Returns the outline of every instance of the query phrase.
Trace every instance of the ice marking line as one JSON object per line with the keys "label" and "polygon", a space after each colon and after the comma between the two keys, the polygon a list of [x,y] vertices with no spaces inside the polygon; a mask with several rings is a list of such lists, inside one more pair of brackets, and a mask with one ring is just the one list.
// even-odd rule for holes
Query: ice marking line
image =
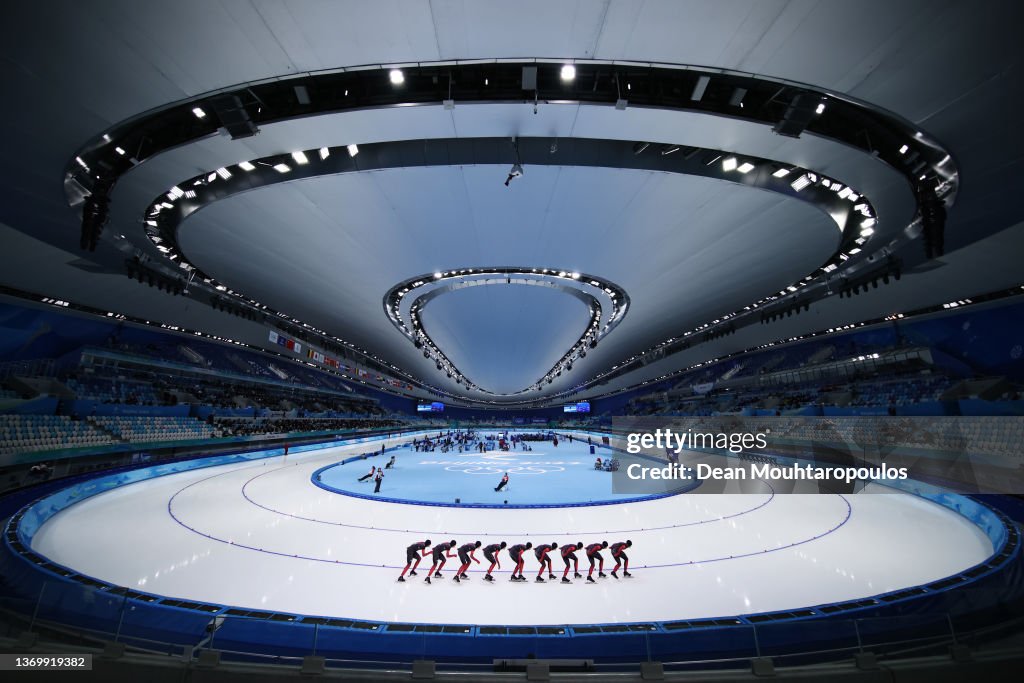
{"label": "ice marking line", "polygon": [[[285,468],[277,468],[251,478],[243,484],[241,492],[244,498],[252,504],[273,513],[306,521],[328,525],[359,529],[401,533],[420,534],[442,533],[443,534],[488,536],[517,536],[520,532],[475,532],[404,529],[358,525],[341,522],[335,522],[288,513],[262,504],[252,498],[248,493],[248,486],[258,478],[274,473]],[[763,480],[758,480],[767,486],[771,492],[766,500],[750,509],[714,518],[672,525],[618,530],[581,531],[573,532],[588,535],[636,533],[648,531],[656,531],[679,528],[723,521],[746,515],[764,507],[774,500],[776,493],[771,484]],[[561,531],[530,532],[542,535],[547,535],[567,533]]]}
{"label": "ice marking line", "polygon": [[[190,531],[211,540],[231,546],[266,554],[331,564],[400,570],[406,565],[383,565],[328,559],[298,554],[293,554],[270,550],[235,542],[217,537],[194,528],[181,520],[173,512],[173,502],[178,495],[191,487],[230,472],[223,472],[191,483],[176,492],[167,502],[168,513],[177,524]],[[847,513],[843,520],[829,530],[812,537],[781,546],[743,554],[659,565],[634,565],[638,568],[660,569],[664,568],[698,566],[702,564],[763,555],[784,550],[820,539],[834,532],[847,523],[852,514],[852,508],[846,498],[840,494],[835,494],[846,504]],[[591,534],[577,532],[562,532],[560,533],[586,536]],[[477,533],[467,535],[494,535]],[[500,573],[507,573],[506,570],[499,570]]]}
{"label": "ice marking line", "polygon": [[[200,530],[188,524],[175,515],[173,508],[174,501],[180,494],[192,487],[223,475],[233,473],[229,471],[209,476],[186,485],[173,494],[167,504],[167,512],[176,523],[193,533],[223,544],[265,554],[339,565],[378,568],[393,570],[401,569],[406,565],[381,565],[370,563],[354,562],[343,560],[336,560],[264,549],[218,537]],[[846,498],[840,494],[835,494],[843,501],[847,508],[846,515],[843,520],[830,529],[809,538],[793,542],[785,545],[737,555],[695,560],[659,565],[634,565],[638,568],[655,569],[695,566],[715,562],[763,555],[784,550],[820,539],[836,531],[848,522],[852,514],[852,508]],[[576,531],[559,533],[588,536],[597,534]],[[488,536],[496,534],[476,533],[469,533],[464,535]],[[729,516],[734,517],[751,512],[750,510]],[[699,523],[711,521],[719,521],[727,517],[723,517],[713,520],[705,520]],[[626,532],[609,532],[605,531],[598,534],[621,533]],[[247,484],[263,474],[248,480]],[[540,536],[542,532],[529,532]],[[294,517],[285,513],[277,513],[285,516]],[[694,523],[688,523],[680,526],[690,526]],[[497,573],[509,573],[505,569]],[[373,527],[358,527],[365,529]],[[483,570],[473,570],[478,572]],[[771,500],[774,496],[774,491]]]}

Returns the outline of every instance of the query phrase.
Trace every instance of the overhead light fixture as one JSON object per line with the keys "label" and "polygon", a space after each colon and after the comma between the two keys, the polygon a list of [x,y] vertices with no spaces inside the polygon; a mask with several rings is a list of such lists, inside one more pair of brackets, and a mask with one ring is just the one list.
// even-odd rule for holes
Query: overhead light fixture
{"label": "overhead light fixture", "polygon": [[322,161],[329,157],[330,153],[330,149],[326,147],[319,148],[319,156]]}
{"label": "overhead light fixture", "polygon": [[205,111],[200,107],[197,106],[192,109],[192,113],[199,119],[203,119],[206,115]]}
{"label": "overhead light fixture", "polygon": [[668,155],[673,153],[679,150],[681,148],[677,145],[665,145],[661,150],[661,155]]}
{"label": "overhead light fixture", "polygon": [[216,172],[221,178],[226,180],[230,178],[232,175],[226,168],[222,167],[216,170]]}
{"label": "overhead light fixture", "polygon": [[[178,186],[174,186],[169,190],[169,194],[175,198],[179,198],[184,195],[184,191],[177,187]],[[172,206],[168,208],[173,208]]]}
{"label": "overhead light fixture", "polygon": [[790,173],[790,170],[785,168],[781,168],[777,170],[771,175],[777,178],[782,178],[786,176]]}
{"label": "overhead light fixture", "polygon": [[649,142],[637,142],[633,147],[633,154],[640,154],[648,148],[650,144]]}
{"label": "overhead light fixture", "polygon": [[347,150],[350,156],[350,157],[354,157],[359,153],[359,149],[357,144],[347,144]]}
{"label": "overhead light fixture", "polygon": [[691,100],[696,101],[700,101],[703,97],[710,81],[710,77],[705,75],[699,77],[691,94]]}
{"label": "overhead light fixture", "polygon": [[734,89],[729,101],[730,106],[738,106],[742,107],[743,101],[748,89],[738,87]]}
{"label": "overhead light fixture", "polygon": [[861,235],[866,237],[872,235],[874,232],[873,228],[868,227],[861,230]]}
{"label": "overhead light fixture", "polygon": [[567,64],[562,66],[560,73],[561,80],[566,81],[570,81],[574,80],[576,73],[575,65]]}
{"label": "overhead light fixture", "polygon": [[798,192],[807,187],[811,182],[806,175],[802,175],[791,183],[791,187]]}
{"label": "overhead light fixture", "polygon": [[819,115],[823,113],[825,110],[825,106],[824,102],[820,102],[817,106],[815,110],[815,114]]}
{"label": "overhead light fixture", "polygon": [[242,161],[237,165],[242,169],[248,172],[255,169],[254,165],[248,161]]}
{"label": "overhead light fixture", "polygon": [[287,173],[292,169],[286,164],[282,163],[277,164],[272,167],[280,173]]}
{"label": "overhead light fixture", "polygon": [[434,276],[435,279],[439,279],[442,277],[442,273],[440,272],[435,272],[433,276]]}
{"label": "overhead light fixture", "polygon": [[849,187],[845,187],[838,192],[838,198],[843,199],[848,198],[852,193]]}
{"label": "overhead light fixture", "polygon": [[738,164],[736,157],[729,157],[724,159],[722,163],[723,170],[728,172],[736,169]]}
{"label": "overhead light fixture", "polygon": [[389,78],[391,83],[395,85],[399,85],[404,83],[404,76],[403,72],[399,69],[392,69],[389,73]]}
{"label": "overhead light fixture", "polygon": [[307,88],[303,85],[298,85],[293,88],[298,102],[303,105],[309,105],[311,101],[309,95]]}
{"label": "overhead light fixture", "polygon": [[902,154],[906,154],[909,149],[909,145],[903,144],[899,150],[899,152],[902,156]]}
{"label": "overhead light fixture", "polygon": [[297,151],[292,153],[291,155],[295,162],[300,165],[308,164],[308,159],[305,154],[301,151]]}
{"label": "overhead light fixture", "polygon": [[747,162],[742,163],[737,169],[740,173],[746,174],[755,168],[754,164]]}

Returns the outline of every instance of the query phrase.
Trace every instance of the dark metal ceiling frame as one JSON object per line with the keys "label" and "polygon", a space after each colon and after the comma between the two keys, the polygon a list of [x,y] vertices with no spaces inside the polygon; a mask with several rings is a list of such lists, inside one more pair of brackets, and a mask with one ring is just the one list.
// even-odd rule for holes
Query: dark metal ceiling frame
{"label": "dark metal ceiling frame", "polygon": [[[614,105],[618,110],[630,107],[654,107],[706,113],[773,125],[774,132],[796,138],[805,131],[858,148],[875,156],[902,173],[912,188],[934,192],[934,203],[952,205],[960,179],[949,151],[909,122],[880,108],[803,84],[733,72],[682,65],[563,60],[514,60],[504,61],[420,63],[386,68],[380,65],[341,69],[236,86],[164,107],[121,123],[86,144],[68,164],[64,183],[70,205],[103,201],[121,175],[146,158],[223,130],[237,138],[256,133],[260,124],[333,112],[415,104],[446,106],[488,102],[578,103]],[[349,343],[281,315],[287,320],[360,352],[372,363],[383,361]],[[700,327],[708,335],[734,332],[734,322],[720,330],[724,317]],[[576,78],[568,82],[559,77],[563,63],[575,63]],[[536,84],[524,90],[524,70],[536,66]],[[394,67],[403,70],[404,81],[399,88],[387,78]],[[917,236],[922,223],[906,227],[907,239],[894,240],[891,247]],[[101,230],[106,214],[91,222]],[[811,171],[799,178],[818,178]],[[298,86],[304,88],[305,97],[299,97]],[[267,309],[250,300],[257,309]]]}

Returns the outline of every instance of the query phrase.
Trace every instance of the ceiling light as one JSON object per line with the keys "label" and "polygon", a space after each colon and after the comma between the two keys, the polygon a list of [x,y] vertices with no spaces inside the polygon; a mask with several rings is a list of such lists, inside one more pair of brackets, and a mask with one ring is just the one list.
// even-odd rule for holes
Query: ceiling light
{"label": "ceiling light", "polygon": [[115,151],[120,155],[125,155],[125,150],[122,148],[118,146],[119,147],[115,147]]}
{"label": "ceiling light", "polygon": [[322,147],[319,151],[319,156],[321,160],[325,160],[330,154],[330,150],[326,147]]}
{"label": "ceiling light", "polygon": [[754,165],[749,162],[745,162],[737,168],[738,172],[745,174],[749,172],[754,169]]}
{"label": "ceiling light", "polygon": [[873,228],[868,227],[870,228],[865,228],[861,231],[861,235],[864,236],[868,236],[872,235],[874,231]]}
{"label": "ceiling light", "polygon": [[818,104],[815,112],[818,116],[819,115],[823,113],[825,109],[825,105],[823,102]]}
{"label": "ceiling light", "polygon": [[[169,190],[169,194],[175,198],[179,198],[185,194],[178,186],[174,186]],[[174,207],[169,207],[172,208]]]}
{"label": "ceiling light", "polygon": [[576,71],[574,66],[570,64],[562,66],[560,74],[562,81],[572,81],[576,75]]}
{"label": "ceiling light", "polygon": [[578,279],[581,277],[579,272],[574,272],[570,274],[573,279]]}
{"label": "ceiling light", "polygon": [[308,163],[308,159],[305,154],[301,151],[296,151],[291,154],[292,158],[294,159],[297,164],[303,165]]}
{"label": "ceiling light", "polygon": [[838,192],[838,198],[843,199],[848,198],[852,193],[849,187],[845,187]]}
{"label": "ceiling light", "polygon": [[357,144],[348,144],[346,148],[351,158],[357,155],[359,151]]}
{"label": "ceiling light", "polygon": [[704,75],[699,77],[691,94],[691,100],[696,101],[700,101],[703,97],[710,80],[709,76]]}
{"label": "ceiling light", "polygon": [[743,100],[747,92],[747,89],[738,87],[734,89],[729,101],[730,106],[742,106]]}
{"label": "ceiling light", "polygon": [[771,175],[777,178],[782,178],[786,176],[790,173],[790,170],[785,168],[781,168],[777,170]]}
{"label": "ceiling light", "polygon": [[221,178],[226,180],[230,178],[232,175],[226,168],[222,167],[216,170],[216,172]]}
{"label": "ceiling light", "polygon": [[192,113],[199,119],[203,119],[206,115],[205,111],[200,107],[198,106],[192,109]]}
{"label": "ceiling light", "polygon": [[724,171],[734,171],[737,167],[737,161],[735,157],[729,157],[722,161],[722,166]]}
{"label": "ceiling light", "polygon": [[863,220],[861,224],[862,228],[869,228],[875,225],[876,221],[874,218],[868,218]]}
{"label": "ceiling light", "polygon": [[811,182],[806,175],[802,175],[791,183],[791,187],[798,192],[806,187],[811,184]]}
{"label": "ceiling light", "polygon": [[399,69],[392,69],[389,73],[389,78],[391,83],[395,85],[399,85],[404,83],[404,76],[403,72]]}
{"label": "ceiling light", "polygon": [[435,272],[434,274],[434,278],[437,279],[441,278],[442,277],[442,273],[440,272]]}
{"label": "ceiling light", "polygon": [[909,149],[908,145],[905,144],[900,148],[899,153],[902,154],[906,154]]}
{"label": "ceiling light", "polygon": [[248,161],[242,161],[237,165],[242,169],[246,171],[251,171],[255,169],[254,165]]}
{"label": "ceiling light", "polygon": [[275,164],[273,168],[280,173],[286,173],[290,171],[290,167],[286,164],[282,163]]}

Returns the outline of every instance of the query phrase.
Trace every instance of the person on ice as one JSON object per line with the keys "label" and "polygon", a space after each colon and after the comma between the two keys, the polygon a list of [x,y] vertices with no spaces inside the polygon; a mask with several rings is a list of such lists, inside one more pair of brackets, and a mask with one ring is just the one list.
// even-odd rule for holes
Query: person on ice
{"label": "person on ice", "polygon": [[629,577],[633,576],[628,571],[628,567],[629,559],[625,552],[625,548],[630,548],[632,544],[631,539],[624,542],[619,542],[612,544],[610,548],[612,556],[616,561],[615,566],[611,572],[612,578],[619,579],[617,572],[621,563],[624,565],[623,577]]}
{"label": "person on ice", "polygon": [[552,567],[552,561],[548,554],[559,547],[555,541],[551,543],[538,545],[534,550],[535,555],[540,564],[537,576],[534,582],[546,582],[542,576],[546,565],[550,579],[556,579]]}
{"label": "person on ice", "polygon": [[565,565],[562,579],[562,583],[571,583],[567,576],[570,566],[570,561],[572,562],[574,570],[574,578],[584,578],[578,571],[578,559],[575,552],[583,548],[583,543],[579,542],[576,544],[570,544],[562,546],[561,551],[561,555]]}
{"label": "person on ice", "polygon": [[407,547],[407,563],[397,581],[404,582],[404,576],[408,570],[410,576],[416,576],[417,574],[415,570],[422,558],[428,554],[431,542],[428,538],[427,540],[415,543]]}
{"label": "person on ice", "polygon": [[587,578],[587,582],[591,583],[595,583],[592,577],[594,567],[595,559],[599,560],[599,578],[607,578],[603,571],[603,557],[600,551],[608,547],[607,540],[600,543],[595,543],[591,544],[586,547],[586,554],[590,565]]}
{"label": "person on ice", "polygon": [[523,554],[528,550],[532,548],[532,541],[527,543],[514,545],[508,549],[510,558],[516,563],[510,581],[526,581],[525,577],[521,576],[524,563]]}
{"label": "person on ice", "polygon": [[477,541],[464,544],[458,548],[458,555],[461,565],[454,578],[457,583],[461,580],[470,580],[466,573],[471,561],[475,563],[479,563],[474,554],[476,550],[481,547],[481,543],[478,539]]}
{"label": "person on ice", "polygon": [[441,571],[448,557],[455,557],[450,551],[457,545],[454,539],[446,543],[441,543],[434,547],[432,554],[432,566],[425,580],[426,583],[431,584],[431,575],[435,578],[442,578]]}
{"label": "person on ice", "polygon": [[484,557],[491,563],[484,577],[485,580],[490,582],[494,580],[491,574],[492,570],[497,566],[500,570],[500,561],[498,557],[502,549],[506,548],[507,542],[503,541],[498,544],[492,544],[487,546],[483,549]]}
{"label": "person on ice", "polygon": [[362,482],[373,477],[376,473],[377,469],[375,466],[372,466],[370,472],[357,480],[360,482]]}
{"label": "person on ice", "polygon": [[507,471],[502,478],[498,486],[494,490],[497,492],[501,491],[509,482],[509,476]]}

